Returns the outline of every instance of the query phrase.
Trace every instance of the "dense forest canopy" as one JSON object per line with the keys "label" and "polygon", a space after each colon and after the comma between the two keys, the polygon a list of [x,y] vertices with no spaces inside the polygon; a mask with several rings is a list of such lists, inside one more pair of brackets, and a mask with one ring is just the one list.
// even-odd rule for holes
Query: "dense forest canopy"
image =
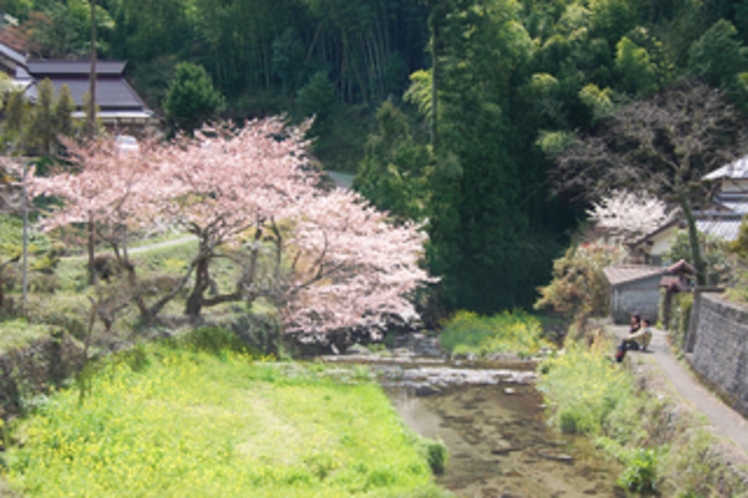
{"label": "dense forest canopy", "polygon": [[[431,242],[428,252],[430,270],[442,277],[440,297],[448,308],[463,307],[483,312],[530,304],[536,297],[536,287],[548,280],[551,259],[560,254],[583,207],[550,194],[549,172],[555,165],[549,154],[594,129],[619,107],[656,95],[683,79],[696,79],[719,89],[738,106],[744,105],[748,80],[748,0],[98,0],[99,56],[130,60],[130,76],[151,105],[160,109],[178,63],[189,62],[203,66],[227,101],[225,116],[239,118],[284,112],[298,119],[316,114],[317,153],[324,164],[354,172],[362,165],[357,187],[378,205],[395,211],[398,217],[427,219]],[[85,0],[4,0],[5,11],[20,20],[19,28],[33,44],[33,54],[42,57],[80,57],[88,51],[89,5]]]}

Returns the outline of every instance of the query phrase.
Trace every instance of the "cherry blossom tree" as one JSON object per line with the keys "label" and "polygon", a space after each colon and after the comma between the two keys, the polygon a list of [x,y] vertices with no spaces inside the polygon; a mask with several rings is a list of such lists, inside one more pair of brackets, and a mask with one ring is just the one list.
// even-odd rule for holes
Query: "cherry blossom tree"
{"label": "cherry blossom tree", "polygon": [[[281,234],[275,221],[292,215],[302,205],[314,196],[319,179],[317,173],[306,169],[305,146],[302,129],[287,128],[279,118],[251,122],[241,130],[234,130],[228,125],[216,128],[206,128],[196,134],[196,140],[185,136],[158,151],[156,160],[161,181],[173,185],[173,191],[161,197],[158,209],[153,212],[173,220],[199,239],[199,252],[194,261],[195,271],[194,283],[186,304],[186,314],[198,318],[203,307],[241,300],[252,285],[256,272],[258,258],[264,247],[262,238],[268,228],[275,226],[272,233]],[[227,244],[237,242],[248,232],[254,232],[254,242],[244,246],[249,252],[249,266],[230,293],[206,297],[206,292],[212,287],[211,266],[215,258],[228,255],[223,251]],[[241,253],[234,252],[233,262],[242,264]]]}
{"label": "cherry blossom tree", "polygon": [[[425,235],[415,225],[393,225],[355,193],[320,189],[319,173],[308,164],[303,128],[289,128],[278,118],[252,121],[239,130],[229,125],[202,129],[193,137],[180,137],[171,143],[148,146],[135,156],[113,155],[108,144],[89,144],[75,154],[80,171],[34,179],[35,193],[59,196],[65,203],[44,221],[47,228],[87,219],[91,212],[120,259],[127,261],[127,252],[117,250],[124,242],[122,227],[142,227],[166,220],[181,227],[198,238],[198,250],[175,288],[148,306],[140,295],[134,297],[144,320],[153,320],[163,307],[191,280],[192,284],[184,312],[196,319],[207,306],[243,300],[249,303],[262,296],[277,304],[289,331],[320,333],[347,327],[381,324],[389,315],[411,320],[416,314],[406,295],[431,278],[418,265]],[[214,285],[213,268],[218,258],[229,258],[240,270],[228,287]],[[130,264],[128,271],[134,280],[135,271]],[[211,287],[224,293],[207,293]]]}
{"label": "cherry blossom tree", "polygon": [[[79,144],[69,140],[65,142],[70,164],[47,177],[32,175],[29,181],[31,195],[53,197],[60,201],[60,205],[46,214],[41,223],[43,229],[49,230],[75,223],[86,223],[96,236],[110,246],[117,267],[125,270],[127,287],[117,294],[118,309],[131,300],[137,304],[143,316],[148,319],[155,316],[171,297],[148,307],[138,292],[138,281],[134,266],[129,259],[128,240],[132,231],[146,226],[151,223],[155,200],[165,193],[157,187],[160,182],[151,183],[155,166],[150,159],[152,151],[158,147],[155,143],[146,141],[140,145],[139,152],[126,152],[120,149],[112,138]],[[91,284],[95,282],[97,262],[91,245],[89,249],[89,271],[91,275]],[[106,313],[105,323],[111,322],[113,318],[111,313]],[[174,289],[175,296],[179,289]]]}
{"label": "cherry blossom tree", "polygon": [[416,313],[406,297],[422,283],[433,281],[417,263],[426,237],[414,224],[391,225],[384,214],[369,206],[358,194],[337,190],[327,195],[318,196],[304,206],[304,213],[298,217],[289,252],[293,261],[291,270],[292,280],[285,295],[290,299],[285,311],[285,319],[291,330],[315,333],[358,326],[382,327],[390,317],[395,316],[407,321],[416,318]]}
{"label": "cherry blossom tree", "polygon": [[613,235],[627,239],[645,234],[659,227],[667,220],[669,215],[666,203],[655,197],[645,192],[635,192],[624,190],[615,190],[599,201],[593,203],[592,208],[587,211],[589,218],[599,228]]}

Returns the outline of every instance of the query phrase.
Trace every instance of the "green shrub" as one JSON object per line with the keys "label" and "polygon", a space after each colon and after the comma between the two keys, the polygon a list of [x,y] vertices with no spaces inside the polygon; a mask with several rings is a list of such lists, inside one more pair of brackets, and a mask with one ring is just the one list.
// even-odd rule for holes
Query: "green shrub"
{"label": "green shrub", "polygon": [[50,336],[54,330],[54,327],[44,324],[39,324],[29,323],[26,319],[18,318],[17,319],[5,320],[0,321],[0,352],[5,352],[11,349],[19,348],[27,345],[40,338]]}
{"label": "green shrub", "polygon": [[538,383],[538,389],[542,392],[551,411],[551,422],[565,433],[601,434],[614,411],[623,410],[634,394],[634,385],[628,375],[603,352],[610,349],[607,344],[589,350],[572,343],[565,352],[545,359],[540,365],[538,371],[542,373]]}
{"label": "green shrub", "polygon": [[654,450],[639,448],[630,455],[626,462],[627,465],[618,480],[618,484],[631,491],[635,491],[641,493],[655,491],[657,462],[657,455]]}
{"label": "green shrub", "polygon": [[553,261],[553,280],[546,286],[538,289],[542,297],[534,305],[535,309],[542,309],[550,306],[557,312],[564,314],[568,318],[572,318],[580,322],[588,316],[603,316],[607,313],[609,305],[609,285],[603,272],[603,268],[620,260],[623,253],[619,247],[595,243],[586,243],[570,247],[564,256]]}
{"label": "green shrub", "polygon": [[444,473],[449,459],[449,451],[446,445],[440,439],[436,440],[422,436],[408,429],[409,439],[413,445],[417,448],[419,452],[427,462],[432,472],[436,475],[440,475]]}
{"label": "green shrub", "polygon": [[427,444],[427,452],[426,450],[427,461],[431,469],[435,474],[440,475],[444,473],[448,459],[448,450],[445,444],[440,440],[437,441],[431,440]]}
{"label": "green shrub", "polygon": [[29,303],[27,307],[29,321],[33,323],[56,325],[65,329],[76,338],[82,341],[87,329],[87,322],[90,311],[90,304],[85,295],[79,294],[63,294],[57,293],[52,295],[38,296],[29,296]]}
{"label": "green shrub", "polygon": [[542,327],[538,320],[522,311],[506,312],[489,317],[484,317],[472,312],[460,311],[446,323],[440,337],[440,344],[456,355],[470,353],[483,357],[496,353],[508,352],[515,353],[521,357],[535,355],[545,343],[542,339]]}
{"label": "green shrub", "polygon": [[692,293],[679,293],[674,295],[672,299],[670,332],[673,337],[673,342],[677,347],[682,349],[685,345],[685,339],[688,331],[694,298]]}
{"label": "green shrub", "polygon": [[249,349],[248,345],[243,341],[232,331],[218,327],[202,327],[189,331],[177,340],[180,345],[185,346],[214,355],[221,355],[227,351],[246,353]]}

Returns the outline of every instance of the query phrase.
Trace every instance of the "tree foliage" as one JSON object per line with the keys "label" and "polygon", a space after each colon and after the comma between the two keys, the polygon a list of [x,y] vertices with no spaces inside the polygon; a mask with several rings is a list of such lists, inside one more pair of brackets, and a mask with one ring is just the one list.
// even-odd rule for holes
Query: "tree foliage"
{"label": "tree foliage", "polygon": [[220,93],[213,85],[210,77],[203,67],[195,64],[185,62],[177,65],[174,78],[165,95],[164,110],[176,129],[190,133],[209,120],[216,118],[225,105],[224,97]]}
{"label": "tree foliage", "polygon": [[[548,276],[553,258],[568,244],[568,232],[590,205],[567,193],[554,194],[547,184],[553,163],[541,150],[561,150],[573,136],[599,135],[610,125],[609,116],[642,99],[649,102],[678,89],[681,81],[695,79],[723,89],[735,105],[744,110],[748,90],[745,45],[748,41],[748,4],[745,0],[665,1],[617,0],[437,0],[403,2],[394,0],[120,0],[99,2],[100,56],[129,59],[130,76],[151,105],[161,107],[176,64],[187,61],[204,66],[216,89],[228,99],[226,115],[243,119],[284,112],[300,120],[316,114],[314,154],[326,165],[352,172],[361,165],[374,188],[366,192],[379,205],[382,195],[398,203],[380,204],[405,214],[411,208],[397,204],[417,204],[430,223],[429,266],[444,275],[442,294],[449,304],[486,312],[533,301],[535,287]],[[85,0],[7,0],[5,7],[35,39],[60,40],[37,45],[51,54],[57,47],[71,57],[85,48],[88,19],[80,14]],[[409,127],[396,149],[384,150],[374,111],[388,99],[405,114]],[[403,152],[421,150],[431,144],[432,166],[424,192],[411,189]],[[658,174],[662,169],[645,159],[646,168]],[[619,186],[638,190],[637,181]],[[411,199],[397,199],[397,191]]]}
{"label": "tree foliage", "polygon": [[[700,252],[703,256],[706,270],[706,284],[715,286],[727,283],[734,275],[735,265],[729,254],[729,245],[723,240],[715,236],[699,232]],[[666,260],[673,262],[683,260],[693,263],[689,234],[684,230],[679,230],[669,250],[665,255]]]}
{"label": "tree foliage", "polygon": [[427,212],[428,198],[428,177],[432,169],[432,158],[429,150],[426,146],[415,144],[406,115],[390,101],[385,101],[376,112],[379,125],[379,134],[369,136],[367,141],[365,155],[353,184],[354,188],[380,209],[387,211],[399,220],[423,220]]}
{"label": "tree foliage", "polygon": [[602,270],[606,267],[621,260],[623,253],[618,247],[594,243],[584,243],[577,247],[573,246],[569,248],[563,256],[555,260],[553,264],[553,278],[549,284],[538,289],[541,295],[534,305],[537,310],[549,307],[569,318],[580,320],[590,316],[603,316],[608,312],[609,296],[609,290],[607,280]]}
{"label": "tree foliage", "polygon": [[622,240],[628,240],[648,233],[660,227],[668,218],[668,207],[663,201],[645,192],[634,192],[622,190],[615,190],[608,195],[593,203],[591,208],[587,211],[590,221],[598,228],[611,235],[621,237]]}
{"label": "tree foliage", "polygon": [[679,206],[689,226],[691,239],[692,260],[697,269],[701,283],[705,282],[705,266],[700,254],[692,205],[702,206],[708,199],[700,180],[706,173],[736,158],[744,152],[746,127],[736,109],[725,101],[720,92],[705,85],[684,82],[650,99],[638,101],[619,109],[588,135],[578,139],[556,157],[557,165],[552,178],[558,191],[571,190],[590,199],[599,198],[612,188],[640,188]]}
{"label": "tree foliage", "polygon": [[[418,264],[425,236],[412,224],[390,225],[384,215],[368,205],[356,194],[339,190],[328,192],[318,189],[319,175],[307,164],[302,129],[285,127],[279,118],[251,122],[239,131],[226,126],[198,131],[195,138],[183,136],[167,144],[144,143],[137,154],[122,154],[111,140],[70,147],[80,171],[34,178],[32,184],[35,195],[54,195],[65,201],[45,218],[46,228],[95,219],[100,234],[111,246],[115,256],[127,272],[126,288],[145,320],[154,320],[163,308],[184,286],[191,285],[184,313],[198,318],[204,308],[228,302],[244,301],[250,304],[261,296],[278,305],[288,330],[311,334],[358,326],[375,327],[394,317],[409,321],[417,317],[407,296],[420,285],[431,280]],[[128,232],[134,228],[166,222],[179,226],[198,237],[198,249],[188,267],[167,292],[148,303],[138,284],[136,270],[127,257]],[[217,259],[228,259],[239,269],[229,282],[216,286],[214,268]],[[214,294],[207,292],[214,287],[220,290]]]}

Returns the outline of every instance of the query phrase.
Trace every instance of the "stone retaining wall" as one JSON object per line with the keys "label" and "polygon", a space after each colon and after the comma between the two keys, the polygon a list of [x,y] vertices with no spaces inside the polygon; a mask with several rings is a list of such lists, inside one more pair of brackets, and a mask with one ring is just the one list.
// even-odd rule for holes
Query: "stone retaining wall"
{"label": "stone retaining wall", "polygon": [[66,379],[70,378],[80,369],[82,356],[80,348],[67,333],[60,331],[45,338],[41,338],[26,346],[0,354],[0,418],[21,413],[24,409],[24,403],[37,394],[47,393],[54,386],[58,386]]}
{"label": "stone retaining wall", "polygon": [[712,384],[732,407],[748,417],[748,307],[725,301],[719,294],[696,291],[686,344],[687,357],[695,371],[708,383]]}

